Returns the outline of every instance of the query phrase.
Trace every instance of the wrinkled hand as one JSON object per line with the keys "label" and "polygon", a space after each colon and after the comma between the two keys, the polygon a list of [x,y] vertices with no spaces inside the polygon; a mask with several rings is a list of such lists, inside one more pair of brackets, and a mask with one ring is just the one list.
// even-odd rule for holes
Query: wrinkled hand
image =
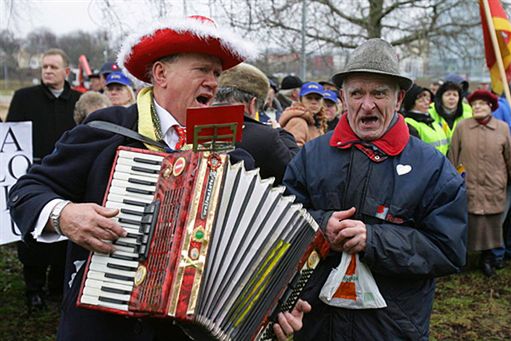
{"label": "wrinkled hand", "polygon": [[78,204],[70,203],[62,210],[60,218],[60,225],[62,233],[75,243],[89,250],[104,253],[110,253],[114,251],[114,246],[103,240],[108,240],[112,241],[122,237],[126,236],[127,232],[118,224],[109,218],[115,217],[119,213],[119,209],[111,209],[100,206],[96,204]]}
{"label": "wrinkled hand", "polygon": [[303,325],[302,321],[304,313],[307,313],[311,311],[311,307],[309,303],[305,301],[299,299],[292,311],[290,312],[278,313],[278,323],[273,324],[273,329],[276,336],[279,341],[284,341],[288,340],[291,335],[295,332],[300,330]]}
{"label": "wrinkled hand", "polygon": [[328,221],[325,235],[331,246],[332,250],[340,252],[343,251],[351,254],[360,252],[365,250],[366,246],[366,225],[360,220],[347,219],[354,215],[356,209],[353,206],[351,209],[343,211],[334,212]]}

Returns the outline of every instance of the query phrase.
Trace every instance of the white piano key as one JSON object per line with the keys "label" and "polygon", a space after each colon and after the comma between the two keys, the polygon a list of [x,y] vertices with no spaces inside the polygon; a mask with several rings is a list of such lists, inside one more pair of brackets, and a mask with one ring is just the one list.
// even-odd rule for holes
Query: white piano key
{"label": "white piano key", "polygon": [[[162,165],[155,165],[138,162],[137,162],[132,159],[124,158],[118,158],[117,163],[117,165],[124,165],[132,167],[138,167],[150,170],[157,171],[158,174]],[[151,174],[153,173],[148,173]]]}
{"label": "white piano key", "polygon": [[127,271],[110,268],[105,265],[106,264],[92,263],[92,261],[89,265],[89,270],[91,270],[99,272],[105,275],[107,274],[126,277],[127,278],[120,278],[104,277],[106,282],[112,279],[118,280],[125,283],[132,283],[135,275],[136,271]]}
{"label": "white piano key", "polygon": [[127,181],[128,180],[113,179],[111,183],[111,186],[125,188],[134,188],[140,190],[154,192],[155,190],[155,186],[150,186],[142,184],[134,183]]}
{"label": "white piano key", "polygon": [[152,202],[152,198],[148,199],[140,198],[135,199],[127,198],[125,196],[113,193],[109,193],[107,200],[107,201],[111,201],[120,203],[126,205],[126,207],[143,207],[138,205],[126,203],[124,202],[126,199],[136,201],[146,205],[151,203]]}
{"label": "white piano key", "polygon": [[119,172],[129,174],[131,174],[147,178],[150,181],[157,181],[158,177],[159,177],[159,173],[150,173],[144,172],[134,169],[133,170],[133,166],[122,164],[117,164],[115,168],[115,172]]}
{"label": "white piano key", "polygon": [[116,194],[121,195],[126,199],[140,200],[139,199],[146,201],[146,200],[150,202],[154,199],[154,195],[150,195],[132,192],[129,191],[125,188],[121,187],[111,186],[109,190],[109,194]]}
{"label": "white piano key", "polygon": [[80,299],[81,303],[105,307],[112,308],[124,311],[128,311],[128,305],[118,304],[107,302],[100,301],[99,298],[94,297],[86,295],[82,295]]}
{"label": "white piano key", "polygon": [[92,258],[91,262],[102,264],[112,263],[114,264],[131,267],[136,269],[138,267],[139,263],[138,261],[130,261],[108,257],[105,257],[100,255],[94,254]]}
{"label": "white piano key", "polygon": [[127,247],[113,244],[116,251],[121,251],[125,253],[130,255],[132,257],[138,257],[138,253],[135,252],[134,248],[130,247]]}
{"label": "white piano key", "polygon": [[102,290],[101,288],[94,288],[85,286],[83,290],[83,295],[85,295],[95,297],[105,297],[113,299],[122,301],[129,302],[131,297],[129,294],[118,294]]}
{"label": "white piano key", "polygon": [[131,174],[123,171],[116,171],[115,173],[114,171],[113,179],[125,181],[129,181],[130,180],[135,181],[135,182],[139,180],[139,181],[151,183],[151,185],[147,184],[147,186],[149,186],[156,187],[157,179],[151,179],[155,177],[153,176],[146,176],[148,175],[143,176],[135,174]]}
{"label": "white piano key", "polygon": [[131,285],[126,285],[115,283],[106,283],[102,281],[88,278],[90,279],[86,279],[85,286],[99,289],[103,287],[106,287],[118,290],[129,292],[131,293],[133,290],[133,286]]}
{"label": "white piano key", "polygon": [[121,150],[120,152],[119,150],[119,157],[126,158],[130,159],[139,158],[147,159],[159,162],[161,163],[164,157],[163,156],[146,154],[142,153],[134,152],[125,150]]}
{"label": "white piano key", "polygon": [[113,278],[105,277],[105,273],[103,272],[94,270],[89,267],[89,272],[88,270],[87,278],[98,280],[105,282],[118,283],[118,284],[129,285],[133,285],[134,282],[131,280],[124,280]]}

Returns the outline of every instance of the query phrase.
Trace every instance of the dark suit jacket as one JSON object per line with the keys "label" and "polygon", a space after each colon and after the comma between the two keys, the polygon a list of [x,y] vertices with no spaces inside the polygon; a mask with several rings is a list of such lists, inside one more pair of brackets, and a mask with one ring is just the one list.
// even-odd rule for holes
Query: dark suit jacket
{"label": "dark suit jacket", "polygon": [[262,178],[275,177],[275,185],[281,185],[285,169],[289,162],[300,149],[297,145],[293,135],[283,129],[276,129],[245,116],[244,121],[243,133],[241,142],[236,144],[236,146],[242,148],[250,153],[254,159],[256,167],[260,168],[260,173]]}
{"label": "dark suit jacket", "polygon": [[74,127],[75,123],[73,116],[75,104],[80,97],[81,93],[71,89],[69,83],[66,82],[62,94],[57,98],[53,95],[49,89],[43,84],[18,90],[14,94],[9,109],[6,122],[32,121],[33,151],[34,158],[40,159],[51,153],[56,142],[64,132]]}
{"label": "dark suit jacket", "polygon": [[[65,133],[57,143],[54,152],[43,159],[41,165],[34,165],[27,174],[20,178],[10,192],[9,199],[10,213],[22,232],[24,238],[29,238],[43,207],[52,199],[64,198],[80,204],[90,202],[101,204],[107,187],[114,156],[118,146],[123,145],[139,148],[145,148],[142,143],[120,135],[89,127],[85,124],[92,120],[103,120],[136,130],[138,119],[137,107],[134,105],[128,108],[120,107],[106,108],[89,115],[84,123]],[[86,260],[89,254],[87,250],[73,243],[69,243],[66,268],[63,308],[59,329],[58,340],[152,340],[159,335],[171,340],[188,340],[180,330],[168,320],[154,319],[129,319],[121,316],[75,307],[84,267],[82,266],[74,278],[72,288],[68,284],[80,263]],[[247,152],[239,149],[229,155],[236,160],[244,159],[246,169],[254,168],[253,160]]]}

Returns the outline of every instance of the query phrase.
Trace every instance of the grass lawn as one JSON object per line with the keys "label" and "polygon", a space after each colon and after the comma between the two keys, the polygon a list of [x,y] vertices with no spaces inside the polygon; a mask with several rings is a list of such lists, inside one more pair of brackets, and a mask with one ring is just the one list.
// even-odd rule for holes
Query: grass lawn
{"label": "grass lawn", "polygon": [[[431,320],[431,340],[511,340],[511,263],[505,269],[499,270],[496,277],[487,280],[475,267],[475,260],[471,260],[471,266],[463,273],[438,279],[435,303]],[[29,315],[25,309],[23,291],[23,285],[21,267],[16,257],[16,249],[14,245],[0,246],[0,335],[2,341],[22,340],[27,341],[45,341],[54,340],[59,316],[59,304],[55,302],[48,302],[49,308],[47,312]]]}

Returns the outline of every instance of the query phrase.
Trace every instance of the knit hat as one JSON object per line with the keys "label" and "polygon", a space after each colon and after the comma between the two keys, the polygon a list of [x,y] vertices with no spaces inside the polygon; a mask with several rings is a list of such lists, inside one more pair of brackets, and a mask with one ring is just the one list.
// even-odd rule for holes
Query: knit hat
{"label": "knit hat", "polygon": [[396,79],[401,89],[408,90],[413,83],[411,79],[400,75],[399,66],[397,55],[391,44],[384,40],[379,38],[376,38],[368,40],[355,49],[351,54],[343,72],[338,73],[331,78],[337,87],[342,87],[342,82],[350,75],[358,73],[370,73],[390,76]]}
{"label": "knit hat", "polygon": [[270,85],[267,77],[264,73],[254,66],[244,63],[242,63],[222,73],[219,79],[219,87],[229,87],[237,89],[253,95],[256,97],[264,100],[266,98]]}
{"label": "knit hat", "polygon": [[430,89],[421,87],[416,84],[413,84],[412,86],[407,92],[404,98],[403,102],[403,106],[404,110],[408,112],[408,111],[412,110],[415,104],[415,102],[420,94],[425,91],[429,92],[431,96],[431,99],[433,99],[433,94]]}

